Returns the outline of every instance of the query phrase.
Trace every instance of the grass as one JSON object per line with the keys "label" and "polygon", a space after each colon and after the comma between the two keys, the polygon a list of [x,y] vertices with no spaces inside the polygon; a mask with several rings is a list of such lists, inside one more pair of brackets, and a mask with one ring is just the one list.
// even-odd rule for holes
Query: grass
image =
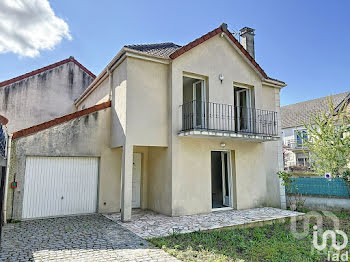
{"label": "grass", "polygon": [[[177,234],[166,237],[156,238],[151,239],[150,242],[166,251],[177,258],[184,261],[327,261],[327,255],[315,252],[311,252],[312,248],[312,225],[310,225],[310,234],[306,237],[299,240],[294,237],[290,230],[290,222],[284,223],[277,223],[260,227],[240,229],[227,229],[197,232],[185,234]],[[340,220],[340,229],[350,236],[350,212],[335,213]],[[333,228],[332,221],[323,217],[324,230]],[[347,250],[350,254],[350,242],[347,247],[343,252]],[[298,221],[298,228],[302,228],[302,221]]]}

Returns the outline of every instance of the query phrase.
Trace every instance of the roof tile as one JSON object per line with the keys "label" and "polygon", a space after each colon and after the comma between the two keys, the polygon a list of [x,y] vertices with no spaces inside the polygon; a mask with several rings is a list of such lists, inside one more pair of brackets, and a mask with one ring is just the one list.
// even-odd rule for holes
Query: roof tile
{"label": "roof tile", "polygon": [[303,126],[304,123],[307,123],[312,115],[319,112],[328,112],[328,99],[331,98],[334,104],[334,106],[338,106],[347,96],[350,92],[346,92],[342,93],[315,99],[306,101],[288,105],[281,107],[281,115],[282,129],[287,128],[292,128],[300,126]]}
{"label": "roof tile", "polygon": [[19,81],[35,75],[43,72],[57,67],[67,63],[69,62],[73,62],[74,63],[93,78],[96,78],[96,76],[90,71],[76,60],[75,59],[75,58],[71,56],[69,58],[55,63],[41,68],[33,71],[16,77],[2,82],[0,82],[0,87],[2,87]]}
{"label": "roof tile", "polygon": [[55,126],[71,120],[85,115],[90,114],[95,112],[106,108],[111,107],[111,101],[109,101],[94,106],[89,108],[84,109],[70,114],[65,115],[61,117],[33,126],[13,133],[13,137],[11,138],[15,139],[28,135],[35,133],[39,131],[44,130],[53,126]]}

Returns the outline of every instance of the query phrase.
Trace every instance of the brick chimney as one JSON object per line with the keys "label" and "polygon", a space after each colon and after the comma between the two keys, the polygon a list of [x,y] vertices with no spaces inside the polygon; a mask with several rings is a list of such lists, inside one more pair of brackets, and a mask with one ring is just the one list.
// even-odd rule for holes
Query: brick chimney
{"label": "brick chimney", "polygon": [[255,59],[255,55],[254,38],[255,34],[254,31],[256,30],[248,27],[242,27],[244,28],[240,29],[240,37],[242,46],[246,49],[251,56]]}

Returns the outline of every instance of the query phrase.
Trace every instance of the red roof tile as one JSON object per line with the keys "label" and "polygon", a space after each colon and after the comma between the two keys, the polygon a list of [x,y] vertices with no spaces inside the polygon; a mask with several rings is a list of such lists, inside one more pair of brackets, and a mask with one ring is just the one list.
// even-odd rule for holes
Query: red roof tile
{"label": "red roof tile", "polygon": [[109,102],[102,103],[89,108],[84,109],[58,118],[42,123],[38,125],[27,128],[13,133],[13,137],[11,138],[15,139],[41,131],[48,128],[64,123],[76,118],[89,114],[93,113],[97,111],[105,109],[109,107],[111,107],[111,101],[107,101]]}
{"label": "red roof tile", "polygon": [[2,125],[6,125],[8,123],[8,119],[5,117],[1,115],[0,116],[0,124]]}
{"label": "red roof tile", "polygon": [[75,58],[71,56],[69,58],[55,63],[41,68],[25,74],[19,76],[2,82],[0,82],[0,87],[2,87],[13,83],[24,79],[43,72],[57,67],[66,63],[71,62],[75,63],[75,64],[88,74],[93,78],[96,78],[96,76],[90,71],[76,60],[75,59]]}
{"label": "red roof tile", "polygon": [[230,39],[241,51],[252,64],[261,74],[264,78],[268,78],[267,74],[264,71],[260,66],[250,55],[234,36],[232,34],[227,28],[227,24],[222,24],[221,26],[196,39],[193,41],[177,50],[169,56],[172,60],[178,57],[184,53],[197,46],[207,40],[213,37],[222,32],[225,32]]}

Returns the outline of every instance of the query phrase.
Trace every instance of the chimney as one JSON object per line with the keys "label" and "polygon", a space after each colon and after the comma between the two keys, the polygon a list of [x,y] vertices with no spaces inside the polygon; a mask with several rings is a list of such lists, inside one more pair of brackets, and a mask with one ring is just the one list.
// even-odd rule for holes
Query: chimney
{"label": "chimney", "polygon": [[256,30],[248,27],[242,27],[244,28],[240,29],[240,37],[242,46],[246,49],[251,56],[255,59],[255,55],[254,38],[255,34],[254,31]]}

